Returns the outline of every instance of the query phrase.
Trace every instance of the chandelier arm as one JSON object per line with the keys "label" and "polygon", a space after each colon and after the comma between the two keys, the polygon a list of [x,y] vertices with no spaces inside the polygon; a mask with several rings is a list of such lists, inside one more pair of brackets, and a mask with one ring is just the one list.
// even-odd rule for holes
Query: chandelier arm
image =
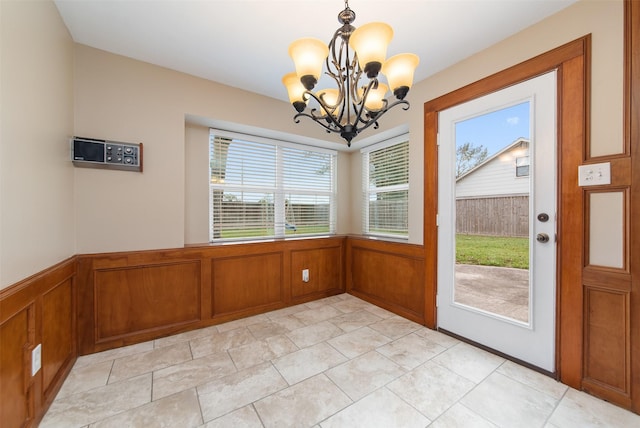
{"label": "chandelier arm", "polygon": [[403,110],[407,111],[410,107],[409,101],[404,100],[398,100],[376,114],[376,116],[365,122],[364,121],[365,125],[357,129],[358,134],[359,133],[364,130],[375,124],[374,129],[377,129],[379,125],[378,125],[377,121],[385,114],[394,107],[398,105],[404,104]]}
{"label": "chandelier arm", "polygon": [[[326,116],[318,116],[311,114],[302,112],[295,115],[294,120],[298,117],[305,116],[310,118],[322,126],[326,129],[332,132],[343,132],[346,128],[339,122],[342,117],[342,113],[337,120],[336,118],[329,112],[336,109],[330,107],[324,102],[323,97],[319,97],[309,91],[306,91],[305,94],[312,98],[319,103],[322,109],[324,109]],[[328,125],[326,125],[320,121],[325,119]],[[299,123],[298,119],[295,123]]]}

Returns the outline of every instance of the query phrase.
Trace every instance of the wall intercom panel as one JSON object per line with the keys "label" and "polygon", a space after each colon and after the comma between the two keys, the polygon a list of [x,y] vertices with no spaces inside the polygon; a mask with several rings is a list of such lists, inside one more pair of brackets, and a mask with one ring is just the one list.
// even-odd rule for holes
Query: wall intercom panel
{"label": "wall intercom panel", "polygon": [[123,170],[142,172],[142,161],[143,147],[142,143],[128,143],[80,137],[73,137],[71,143],[72,161],[75,166],[82,167]]}

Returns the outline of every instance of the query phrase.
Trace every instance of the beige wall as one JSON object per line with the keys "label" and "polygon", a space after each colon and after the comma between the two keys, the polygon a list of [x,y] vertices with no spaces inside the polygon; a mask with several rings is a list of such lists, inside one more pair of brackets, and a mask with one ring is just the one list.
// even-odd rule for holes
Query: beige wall
{"label": "beige wall", "polygon": [[[296,125],[292,119],[294,109],[287,103],[77,44],[75,54],[75,135],[144,144],[144,173],[85,169],[76,168],[75,178],[77,230],[77,251],[85,253],[179,247],[187,243],[202,243],[207,241],[208,219],[201,202],[209,200],[205,186],[208,168],[206,126],[216,126],[235,131],[254,132],[258,129],[267,129],[275,136],[316,131],[310,124]],[[325,144],[319,140],[303,136],[298,137],[304,143]],[[338,217],[343,219],[348,213],[344,207]],[[340,221],[342,231],[347,221]]]}
{"label": "beige wall", "polygon": [[0,1],[0,37],[1,41],[0,92],[0,289],[51,266],[75,254],[74,231],[73,169],[70,162],[69,139],[73,131],[73,42],[54,4],[48,1],[4,1]]}

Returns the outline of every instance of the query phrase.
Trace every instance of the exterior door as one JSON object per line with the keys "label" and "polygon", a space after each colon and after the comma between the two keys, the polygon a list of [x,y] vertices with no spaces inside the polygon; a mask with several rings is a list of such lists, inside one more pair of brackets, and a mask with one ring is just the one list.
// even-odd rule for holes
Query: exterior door
{"label": "exterior door", "polygon": [[550,372],[555,372],[556,231],[556,71],[546,74],[439,112],[438,181],[438,274],[437,313],[438,327]]}

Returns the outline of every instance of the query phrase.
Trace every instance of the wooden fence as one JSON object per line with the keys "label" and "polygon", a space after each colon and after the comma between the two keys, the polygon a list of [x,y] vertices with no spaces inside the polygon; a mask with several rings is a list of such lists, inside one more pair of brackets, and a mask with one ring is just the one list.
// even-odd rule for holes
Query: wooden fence
{"label": "wooden fence", "polygon": [[456,233],[461,234],[496,236],[525,237],[529,236],[529,196],[505,196],[503,197],[469,198],[456,199]]}

